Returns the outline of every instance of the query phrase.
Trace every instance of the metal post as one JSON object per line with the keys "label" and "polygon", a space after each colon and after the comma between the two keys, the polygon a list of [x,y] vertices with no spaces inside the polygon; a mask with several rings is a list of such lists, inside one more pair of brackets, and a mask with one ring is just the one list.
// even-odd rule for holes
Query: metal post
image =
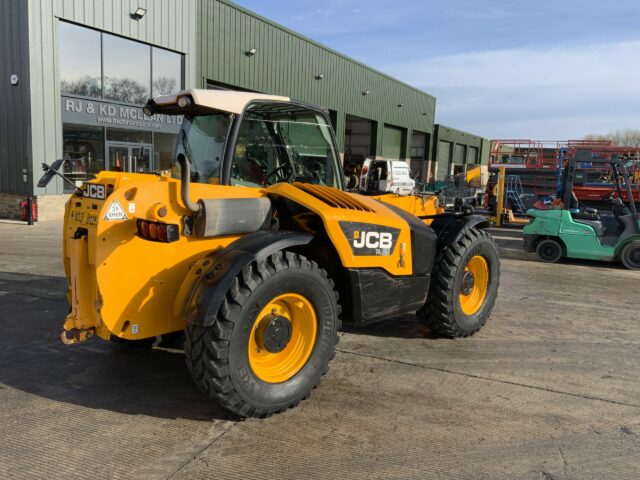
{"label": "metal post", "polygon": [[32,195],[28,195],[27,200],[27,219],[28,225],[32,225],[34,224],[33,211],[33,197]]}
{"label": "metal post", "polygon": [[499,173],[497,193],[496,214],[496,226],[499,227],[502,225],[502,220],[504,203],[504,199],[505,189],[504,190],[505,183],[506,171],[506,167],[502,166],[499,169]]}

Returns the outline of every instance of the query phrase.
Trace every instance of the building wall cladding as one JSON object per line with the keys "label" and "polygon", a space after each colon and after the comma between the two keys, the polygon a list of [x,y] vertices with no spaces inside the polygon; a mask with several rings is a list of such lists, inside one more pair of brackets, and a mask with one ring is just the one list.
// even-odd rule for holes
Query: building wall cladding
{"label": "building wall cladding", "polygon": [[[28,18],[27,2],[21,0],[3,0],[0,5],[0,96],[2,103],[0,110],[0,191],[25,195],[31,191],[31,173],[30,110],[30,101]],[[12,85],[9,78],[14,74],[18,76],[18,85]],[[27,171],[26,183],[23,177],[23,169]]]}
{"label": "building wall cladding", "polygon": [[[199,6],[197,74],[204,86],[207,79],[226,84],[266,93],[286,95],[295,99],[320,105],[338,112],[336,133],[340,149],[344,145],[345,114],[349,114],[378,121],[377,156],[381,156],[383,140],[383,127],[385,123],[408,129],[408,137],[413,129],[429,133],[433,131],[435,108],[435,98],[417,89],[396,80],[238,6],[222,0],[199,0]],[[244,54],[254,47],[257,51],[252,57]],[[321,79],[315,79],[320,74],[325,76]],[[405,144],[405,157],[409,147]]]}
{"label": "building wall cladding", "polygon": [[451,165],[458,165],[477,164],[488,165],[489,141],[479,136],[475,135],[440,124],[434,125],[434,132],[432,144],[432,157],[436,164],[435,172],[437,180],[442,180],[451,173]]}
{"label": "building wall cladding", "polygon": [[[195,60],[197,0],[183,0],[179,2],[170,0],[28,0],[28,19],[31,93],[32,141],[32,152],[28,167],[36,169],[33,175],[35,183],[40,175],[39,167],[42,162],[49,162],[62,156],[62,128],[60,106],[60,85],[58,69],[58,21],[61,19],[180,52],[185,54],[185,85],[192,85],[195,81]],[[45,190],[33,186],[33,191],[37,194],[62,194],[62,182],[56,178]],[[129,15],[139,7],[147,9],[146,15],[139,21],[132,20]],[[27,3],[23,0],[10,0],[15,3]]]}
{"label": "building wall cladding", "polygon": [[[385,124],[406,129],[402,155],[408,159],[413,129],[430,134],[431,143],[426,160],[437,160],[438,141],[451,138],[453,130],[447,127],[438,134],[434,132],[435,98],[421,91],[381,73],[225,0],[186,0],[179,2],[163,0],[4,0],[2,4],[0,72],[7,78],[12,72],[20,76],[19,86],[11,88],[3,81],[0,91],[9,104],[0,120],[2,158],[0,162],[0,191],[24,194],[62,194],[62,183],[56,179],[45,189],[35,188],[42,162],[50,162],[62,155],[62,133],[58,63],[58,21],[64,20],[180,52],[185,54],[185,83],[187,87],[205,87],[208,80],[252,90],[287,95],[293,98],[321,105],[338,112],[336,130],[339,146],[344,144],[345,118],[348,114],[376,121],[377,130],[374,134],[377,155],[381,157]],[[468,139],[453,138],[452,143],[473,145],[483,152],[488,151],[479,137],[459,132]],[[130,15],[138,6],[148,10],[142,21],[131,20]],[[254,56],[244,55],[251,48],[258,49]],[[27,170],[27,183],[23,182],[22,168]]]}

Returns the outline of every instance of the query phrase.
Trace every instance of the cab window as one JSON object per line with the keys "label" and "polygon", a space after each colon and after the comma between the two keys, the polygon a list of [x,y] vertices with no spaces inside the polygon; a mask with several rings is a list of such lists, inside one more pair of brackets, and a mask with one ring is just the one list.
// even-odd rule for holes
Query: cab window
{"label": "cab window", "polygon": [[257,186],[262,187],[281,182],[293,182],[298,181],[340,187],[339,181],[337,157],[333,144],[330,125],[320,113],[297,105],[268,103],[252,105],[245,111],[234,150],[231,171],[231,183],[235,185]]}
{"label": "cab window", "polygon": [[176,156],[182,152],[191,164],[191,180],[195,182],[210,183],[220,179],[223,153],[224,147],[230,126],[230,116],[226,113],[215,113],[217,114],[186,116],[183,121],[176,148]]}

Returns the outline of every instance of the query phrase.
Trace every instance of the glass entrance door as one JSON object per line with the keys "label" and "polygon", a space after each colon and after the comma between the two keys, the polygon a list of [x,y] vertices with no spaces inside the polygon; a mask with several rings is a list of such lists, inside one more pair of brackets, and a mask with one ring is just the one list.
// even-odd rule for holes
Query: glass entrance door
{"label": "glass entrance door", "polygon": [[152,145],[146,145],[119,143],[107,143],[107,158],[108,162],[107,169],[113,171],[123,171],[135,173],[147,173],[153,171],[152,158]]}

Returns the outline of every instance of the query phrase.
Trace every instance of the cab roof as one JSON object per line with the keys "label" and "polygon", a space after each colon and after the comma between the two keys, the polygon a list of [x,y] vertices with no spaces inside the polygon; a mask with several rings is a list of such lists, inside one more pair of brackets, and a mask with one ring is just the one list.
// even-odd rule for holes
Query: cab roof
{"label": "cab roof", "polygon": [[189,108],[199,108],[238,114],[242,113],[248,104],[255,101],[267,101],[290,102],[290,97],[263,94],[250,92],[243,92],[222,90],[188,89],[190,90],[182,90],[172,95],[160,96],[148,101],[147,105],[153,111],[161,112],[169,110],[173,111],[179,109],[178,102],[179,98],[185,96],[191,97],[193,103]]}

